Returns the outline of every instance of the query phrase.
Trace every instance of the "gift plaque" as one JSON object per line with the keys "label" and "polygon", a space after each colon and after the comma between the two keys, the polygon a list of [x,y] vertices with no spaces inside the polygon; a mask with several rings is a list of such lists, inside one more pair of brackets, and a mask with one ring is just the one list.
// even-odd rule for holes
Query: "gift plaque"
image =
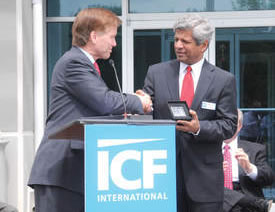
{"label": "gift plaque", "polygon": [[186,102],[187,101],[169,101],[168,104],[169,109],[173,120],[185,120],[189,121],[192,120],[192,116],[190,115],[188,106]]}

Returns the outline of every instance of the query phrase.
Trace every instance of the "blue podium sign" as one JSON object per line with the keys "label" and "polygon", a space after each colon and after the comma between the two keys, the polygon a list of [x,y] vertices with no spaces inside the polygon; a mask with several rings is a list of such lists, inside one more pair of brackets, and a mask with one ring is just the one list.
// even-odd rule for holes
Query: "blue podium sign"
{"label": "blue podium sign", "polygon": [[94,124],[92,125],[85,125],[85,211],[88,212],[127,212],[151,212],[155,211],[162,212],[176,212],[176,170],[175,147],[175,125],[138,125],[116,124]]}

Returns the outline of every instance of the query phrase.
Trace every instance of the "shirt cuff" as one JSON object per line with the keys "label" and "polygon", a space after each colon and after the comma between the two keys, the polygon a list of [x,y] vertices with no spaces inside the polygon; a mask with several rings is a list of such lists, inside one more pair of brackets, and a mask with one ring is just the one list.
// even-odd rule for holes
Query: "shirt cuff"
{"label": "shirt cuff", "polygon": [[245,174],[250,177],[252,180],[256,180],[256,179],[258,175],[258,171],[257,167],[253,164],[251,164],[252,168],[252,172],[248,173]]}
{"label": "shirt cuff", "polygon": [[194,136],[198,136],[200,131],[200,127],[199,130],[195,133],[191,132]]}

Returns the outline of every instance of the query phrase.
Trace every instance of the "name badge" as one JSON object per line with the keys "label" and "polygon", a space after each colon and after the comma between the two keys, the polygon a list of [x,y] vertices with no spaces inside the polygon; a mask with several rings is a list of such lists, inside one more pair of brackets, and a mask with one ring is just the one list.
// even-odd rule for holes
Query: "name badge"
{"label": "name badge", "polygon": [[214,103],[203,101],[202,104],[201,108],[203,109],[214,110],[216,109],[216,103]]}

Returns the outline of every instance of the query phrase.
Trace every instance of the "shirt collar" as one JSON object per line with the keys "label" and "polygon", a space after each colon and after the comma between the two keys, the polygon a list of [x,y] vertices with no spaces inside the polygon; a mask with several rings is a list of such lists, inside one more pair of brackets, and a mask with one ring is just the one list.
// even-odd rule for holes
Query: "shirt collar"
{"label": "shirt collar", "polygon": [[194,64],[190,65],[188,65],[182,62],[180,62],[180,72],[181,70],[184,74],[186,71],[187,66],[191,66],[192,70],[192,72],[191,72],[193,77],[196,77],[198,79],[200,75],[204,61],[206,59],[202,58],[201,60]]}
{"label": "shirt collar", "polygon": [[[237,136],[234,140],[227,144],[228,145],[230,148],[231,149],[237,149],[238,147],[238,138]],[[224,148],[224,147],[226,144],[226,143],[223,142],[222,147],[223,150]]]}
{"label": "shirt collar", "polygon": [[88,58],[91,62],[93,65],[95,62],[95,61],[92,55],[90,54],[82,48],[80,47],[78,47]]}

